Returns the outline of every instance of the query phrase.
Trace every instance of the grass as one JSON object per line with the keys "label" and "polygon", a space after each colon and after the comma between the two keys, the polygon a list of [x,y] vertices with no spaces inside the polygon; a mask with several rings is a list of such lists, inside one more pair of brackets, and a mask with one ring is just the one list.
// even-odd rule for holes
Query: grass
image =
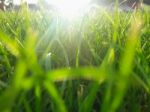
{"label": "grass", "polygon": [[43,10],[35,12],[31,12],[24,8],[18,12],[0,12],[0,108],[1,112],[50,112],[99,112],[97,111],[106,112],[149,112],[150,102],[150,53],[150,19],[149,12],[146,8],[143,12],[139,11],[135,12],[120,12],[116,9],[113,13],[109,11],[105,10],[96,9],[96,14],[92,13],[87,14],[81,18],[73,21],[73,22],[68,21],[52,11],[45,11]]}

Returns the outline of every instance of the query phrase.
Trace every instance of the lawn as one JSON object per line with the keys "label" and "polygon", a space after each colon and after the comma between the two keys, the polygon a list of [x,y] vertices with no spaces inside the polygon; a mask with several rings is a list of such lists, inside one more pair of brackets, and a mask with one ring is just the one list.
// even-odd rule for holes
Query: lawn
{"label": "lawn", "polygon": [[54,11],[43,10],[35,11],[29,11],[25,6],[19,11],[5,11],[7,12],[0,11],[0,112],[150,112],[150,13],[148,7],[142,10],[130,12],[123,12],[118,10],[117,8],[113,11],[96,8],[88,12],[79,18],[72,20],[62,17]]}

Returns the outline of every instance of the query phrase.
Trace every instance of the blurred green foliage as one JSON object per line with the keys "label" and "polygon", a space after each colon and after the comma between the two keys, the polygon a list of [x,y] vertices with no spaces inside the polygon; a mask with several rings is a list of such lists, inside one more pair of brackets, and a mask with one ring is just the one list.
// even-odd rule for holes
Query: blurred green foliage
{"label": "blurred green foliage", "polygon": [[42,10],[38,11],[29,11],[25,8],[17,12],[0,12],[0,111],[3,112],[50,112],[48,111],[57,112],[99,112],[97,111],[106,112],[149,112],[150,102],[150,53],[150,19],[149,12],[146,10],[134,12],[119,12],[119,10],[114,11],[113,13],[109,11],[96,9],[96,14],[90,13],[86,14],[81,18],[71,21],[69,21],[61,17],[52,11],[46,11]]}

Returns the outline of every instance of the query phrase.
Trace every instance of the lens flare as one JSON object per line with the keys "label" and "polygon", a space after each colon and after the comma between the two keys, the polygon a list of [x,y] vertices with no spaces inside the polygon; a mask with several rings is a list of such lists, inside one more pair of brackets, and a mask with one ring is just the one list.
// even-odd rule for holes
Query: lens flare
{"label": "lens flare", "polygon": [[84,12],[91,0],[47,0],[47,2],[51,5],[55,6],[61,14],[61,15],[70,19],[75,18],[82,14]]}

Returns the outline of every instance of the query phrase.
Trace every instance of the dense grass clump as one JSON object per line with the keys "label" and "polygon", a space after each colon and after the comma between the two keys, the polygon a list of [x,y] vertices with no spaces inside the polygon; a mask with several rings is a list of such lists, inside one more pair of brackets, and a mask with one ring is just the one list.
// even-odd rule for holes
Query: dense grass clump
{"label": "dense grass clump", "polygon": [[111,11],[95,9],[94,12],[85,14],[82,18],[70,21],[62,17],[55,12],[43,10],[37,11],[30,11],[24,8],[17,12],[9,11],[11,12],[0,12],[0,112],[50,112],[99,112],[97,111],[106,112],[150,112],[150,56],[150,18],[148,10],[129,12],[120,12],[119,10]]}

